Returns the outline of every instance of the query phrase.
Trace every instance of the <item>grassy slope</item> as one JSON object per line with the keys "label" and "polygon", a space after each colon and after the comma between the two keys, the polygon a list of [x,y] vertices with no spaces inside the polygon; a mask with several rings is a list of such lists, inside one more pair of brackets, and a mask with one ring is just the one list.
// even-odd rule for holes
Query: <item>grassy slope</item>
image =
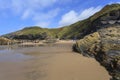
{"label": "grassy slope", "polygon": [[112,11],[120,9],[120,4],[111,4],[113,5],[108,5],[106,6],[100,11],[95,14],[89,18],[85,20],[77,22],[71,25],[66,29],[63,29],[62,33],[65,33],[61,36],[65,36],[69,38],[74,36],[77,35],[78,35],[83,32],[83,30],[89,29],[92,24],[92,22],[93,22],[98,18]]}
{"label": "grassy slope", "polygon": [[[120,4],[111,4],[113,5],[108,5],[106,6],[100,11],[89,18],[85,20],[81,21],[79,21],[69,26],[62,27],[62,28],[51,29],[36,27],[38,26],[25,28],[24,29],[13,33],[7,35],[7,36],[14,35],[23,35],[34,34],[32,35],[36,34],[40,34],[45,32],[49,35],[55,37],[56,35],[60,37],[61,38],[65,37],[66,38],[73,38],[74,36],[78,36],[76,37],[80,38],[82,32],[83,34],[84,31],[88,31],[91,30],[91,28],[92,22],[93,22],[98,18],[114,10],[116,10],[120,9]],[[94,27],[93,25],[92,29],[93,27]]]}

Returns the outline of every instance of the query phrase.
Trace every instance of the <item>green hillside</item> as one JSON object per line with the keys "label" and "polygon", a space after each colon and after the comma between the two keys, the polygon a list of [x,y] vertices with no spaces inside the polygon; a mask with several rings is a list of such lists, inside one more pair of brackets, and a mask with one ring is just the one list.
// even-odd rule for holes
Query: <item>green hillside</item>
{"label": "green hillside", "polygon": [[[85,35],[90,34],[90,33],[95,31],[96,29],[97,31],[97,27],[95,26],[104,26],[102,25],[101,24],[96,22],[98,19],[104,16],[106,16],[110,13],[112,12],[116,12],[118,9],[120,12],[120,4],[111,4],[113,5],[108,5],[106,6],[100,11],[95,14],[89,18],[85,20],[77,22],[73,24],[68,27],[66,27],[66,28],[62,30],[60,34],[63,33],[65,34],[62,34],[62,38],[64,35],[64,37],[71,38],[75,36],[77,36],[79,38],[83,37]],[[120,13],[119,16],[120,18]],[[96,25],[97,24],[99,25]]]}
{"label": "green hillside", "polygon": [[[103,9],[87,19],[83,20],[84,21],[79,21],[69,26],[67,26],[60,28],[52,29],[42,28],[37,26],[27,27],[19,31],[18,31],[8,34],[2,36],[9,38],[25,39],[33,39],[31,38],[37,39],[41,39],[41,38],[43,39],[48,36],[53,37],[58,37],[62,39],[70,39],[75,37],[79,39],[85,36],[86,35],[96,31],[97,30],[101,28],[101,26],[106,26],[110,24],[102,24],[101,22],[102,20],[106,21],[116,19],[114,20],[118,20],[120,18],[120,14],[117,13],[120,13],[120,4],[113,4],[111,5],[106,5]],[[112,19],[110,15],[112,14]],[[115,17],[116,16],[118,17]]]}

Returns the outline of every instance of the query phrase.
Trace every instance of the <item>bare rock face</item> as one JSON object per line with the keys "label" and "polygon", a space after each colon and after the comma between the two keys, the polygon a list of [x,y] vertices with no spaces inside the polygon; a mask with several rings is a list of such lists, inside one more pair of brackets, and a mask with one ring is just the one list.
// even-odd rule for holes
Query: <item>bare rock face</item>
{"label": "bare rock face", "polygon": [[[101,29],[99,32],[99,33],[101,37],[101,44],[100,42],[101,48],[99,53],[98,51],[98,56],[96,56],[100,63],[102,63],[102,65],[106,67],[106,68],[110,73],[113,77],[113,80],[120,80],[120,62],[119,64],[120,58],[120,26],[113,26],[115,27],[110,27],[105,29]],[[100,60],[99,59],[99,55],[101,54],[102,51],[103,56],[102,54],[103,58],[102,56]]]}
{"label": "bare rock face", "polygon": [[12,43],[13,42],[9,39],[2,37],[0,37],[0,45],[8,45]]}
{"label": "bare rock face", "polygon": [[73,47],[74,50],[78,52],[79,52],[85,56],[92,57],[93,57],[98,61],[99,61],[101,65],[103,65],[109,72],[111,76],[112,74],[113,78],[110,80],[120,80],[120,9],[116,10],[115,10],[108,12],[110,13],[104,13],[106,14],[102,15],[91,23],[91,26],[95,27],[92,29],[91,27],[91,30],[94,30],[93,33],[90,34],[86,36],[82,39],[76,42],[76,43]]}
{"label": "bare rock face", "polygon": [[76,43],[73,47],[74,50],[78,52],[79,52],[85,56],[94,57],[98,62],[99,60],[100,64],[104,66],[109,72],[109,74],[113,76],[114,77],[110,80],[120,80],[120,26],[112,26],[110,27],[104,28],[99,30],[96,32],[84,37],[84,38],[76,42]]}
{"label": "bare rock face", "polygon": [[[84,37],[84,38],[76,42],[75,47],[76,51],[80,52],[81,53],[85,56],[90,55],[90,56],[94,56],[95,53],[96,55],[95,49],[97,48],[97,44],[101,43],[100,42],[100,36],[98,32],[96,32],[94,33],[89,35]],[[91,53],[92,53],[92,54],[91,55]]]}
{"label": "bare rock face", "polygon": [[120,17],[120,10],[114,10],[116,11],[111,11],[111,12],[106,14],[106,15],[101,17],[100,20],[102,24],[112,24],[119,23]]}

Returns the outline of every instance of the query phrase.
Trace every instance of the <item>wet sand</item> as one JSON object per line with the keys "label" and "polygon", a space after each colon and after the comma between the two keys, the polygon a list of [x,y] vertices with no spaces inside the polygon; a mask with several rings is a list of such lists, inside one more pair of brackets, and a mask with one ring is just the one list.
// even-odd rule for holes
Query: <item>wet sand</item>
{"label": "wet sand", "polygon": [[20,48],[9,50],[0,50],[0,80],[109,80],[110,78],[110,77],[104,67],[101,66],[97,61],[92,58],[88,58],[81,55],[72,51],[72,46],[73,42],[71,41],[67,42],[63,41],[65,42],[58,42],[57,44],[45,46],[38,47]]}

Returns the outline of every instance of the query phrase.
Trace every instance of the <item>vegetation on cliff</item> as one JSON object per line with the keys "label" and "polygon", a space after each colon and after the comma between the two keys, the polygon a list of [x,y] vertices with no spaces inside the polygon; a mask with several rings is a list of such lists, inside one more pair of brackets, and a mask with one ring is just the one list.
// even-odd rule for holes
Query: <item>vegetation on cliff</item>
{"label": "vegetation on cliff", "polygon": [[[3,36],[9,38],[25,39],[43,39],[47,37],[48,36],[50,36],[54,38],[56,37],[62,39],[71,39],[75,37],[79,39],[84,37],[86,35],[94,32],[103,27],[100,26],[111,24],[109,23],[111,22],[105,22],[108,20],[119,20],[120,16],[119,17],[120,12],[119,14],[120,10],[120,4],[111,4],[113,5],[108,5],[106,6],[100,11],[95,14],[89,18],[82,21],[79,21],[71,25],[60,28],[52,29],[42,28],[37,26],[29,27],[23,29],[19,31],[14,32]],[[120,23],[120,21],[117,21],[117,23]],[[114,12],[118,11],[117,12],[117,13]],[[116,16],[118,17],[115,17]],[[107,24],[104,24],[105,23]]]}
{"label": "vegetation on cliff", "polygon": [[[88,19],[87,20],[91,21],[89,25],[91,25],[84,31],[90,31],[87,33],[86,32],[84,36],[84,38],[77,41],[76,44],[73,45],[73,50],[78,52],[85,56],[92,57],[93,57],[98,61],[99,61],[101,65],[102,65],[107,69],[109,73],[112,77],[112,79],[110,80],[120,80],[120,4],[111,4],[113,5],[108,5],[104,7],[101,11],[92,16]],[[87,34],[88,34],[89,35],[85,36]],[[91,34],[89,34],[90,32]]]}

